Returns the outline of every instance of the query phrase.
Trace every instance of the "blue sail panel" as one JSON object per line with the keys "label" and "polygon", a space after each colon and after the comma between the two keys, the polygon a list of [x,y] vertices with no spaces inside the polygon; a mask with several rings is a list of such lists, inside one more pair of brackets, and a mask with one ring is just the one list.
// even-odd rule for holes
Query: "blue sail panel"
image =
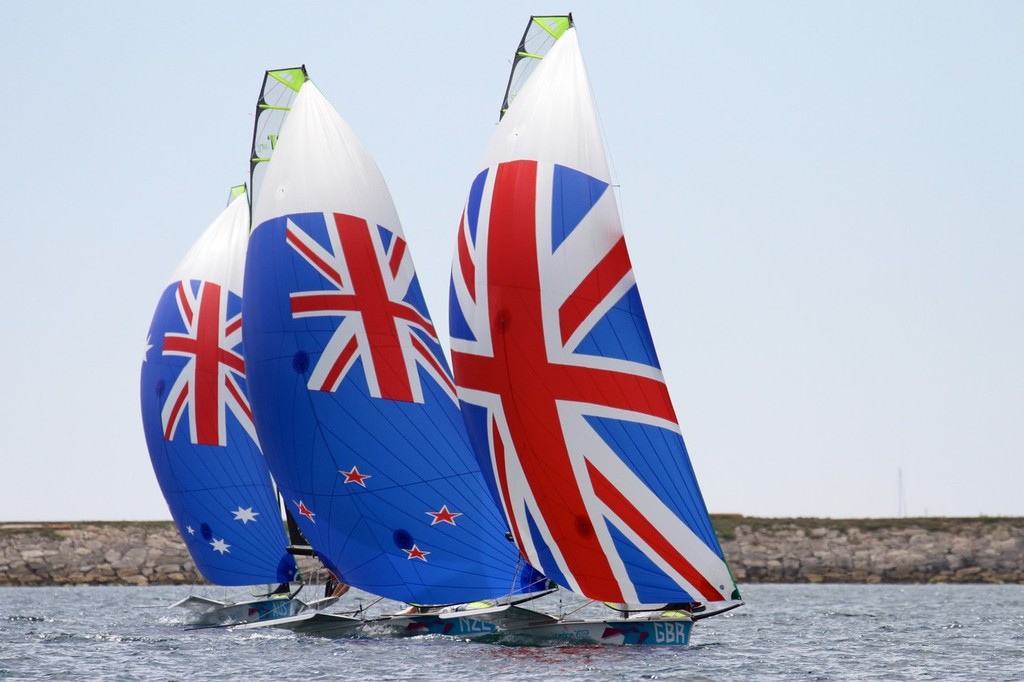
{"label": "blue sail panel", "polygon": [[577,353],[634,362],[660,369],[657,355],[637,287],[633,285],[593,326],[574,349]]}
{"label": "blue sail panel", "polygon": [[553,173],[551,214],[552,249],[556,251],[587,215],[608,188],[609,184],[586,174],[564,166],[556,165]]}
{"label": "blue sail panel", "polygon": [[145,435],[154,471],[180,533],[200,573],[214,585],[242,585],[295,580],[296,562],[285,550],[287,543],[277,502],[263,456],[257,444],[246,398],[246,386],[238,320],[241,308],[241,298],[211,282],[193,280],[170,284],[161,296],[149,331],[149,341],[141,373],[141,403]]}
{"label": "blue sail panel", "polygon": [[485,484],[490,491],[496,507],[501,508],[502,504],[500,487],[494,476],[489,455],[490,425],[490,417],[486,409],[468,402],[462,401],[460,407],[471,445],[479,463]]}

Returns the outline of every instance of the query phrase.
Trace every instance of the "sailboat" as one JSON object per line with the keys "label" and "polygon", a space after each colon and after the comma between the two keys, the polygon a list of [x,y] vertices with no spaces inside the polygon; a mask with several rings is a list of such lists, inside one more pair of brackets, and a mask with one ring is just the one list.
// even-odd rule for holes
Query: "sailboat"
{"label": "sailboat", "polygon": [[[160,300],[151,326],[142,373],[142,412],[148,448],[157,478],[181,535],[201,574],[211,583],[223,586],[250,586],[251,599],[223,600],[193,594],[173,605],[192,609],[201,624],[265,621],[331,605],[337,596],[299,600],[296,595],[305,587],[320,587],[300,576],[294,555],[310,554],[281,505],[261,451],[248,398],[241,325],[241,299],[251,206],[245,184],[232,187],[228,205],[189,251]],[[266,71],[258,108],[250,164],[250,182],[258,184],[291,101],[305,77],[304,67]]]}
{"label": "sailboat", "polygon": [[[496,499],[500,501],[518,547],[528,562],[567,590],[616,608],[611,617],[587,619],[527,612],[513,605],[475,612],[474,617],[494,619],[503,632],[532,638],[608,644],[679,645],[688,643],[694,619],[740,605],[740,597],[715,534],[686,449],[655,350],[623,234],[593,99],[572,17],[532,17],[516,59],[502,115],[470,190],[458,232],[451,287],[450,330],[453,365],[465,422]],[[528,43],[539,41],[551,47],[542,57]],[[515,75],[527,66],[533,70],[525,79]]]}
{"label": "sailboat", "polygon": [[[429,608],[427,613],[395,614],[376,623],[417,634],[436,630],[451,633],[478,626],[456,617],[441,621],[436,614],[441,607],[466,602],[530,595],[546,587],[546,579],[522,561],[474,457],[459,410],[455,386],[428,311],[395,207],[381,172],[351,129],[311,81],[306,79],[295,98],[254,201],[245,277],[242,325],[246,341],[246,362],[254,422],[269,467],[285,502],[318,558],[343,582],[377,596]],[[274,626],[321,634],[346,634],[365,624],[358,617],[321,613],[274,621]]]}
{"label": "sailboat", "polygon": [[228,601],[192,595],[174,605],[191,609],[203,623],[249,621],[294,615],[306,605],[286,591],[275,595],[273,588],[297,580],[297,562],[285,551],[288,543],[280,518],[279,505],[260,449],[247,395],[245,364],[242,347],[241,312],[242,277],[249,225],[249,208],[244,185],[232,188],[230,203],[209,226],[187,254],[161,296],[151,323],[141,375],[141,410],[146,440],[154,471],[182,539],[203,578],[216,586],[267,586],[252,590],[256,598]]}

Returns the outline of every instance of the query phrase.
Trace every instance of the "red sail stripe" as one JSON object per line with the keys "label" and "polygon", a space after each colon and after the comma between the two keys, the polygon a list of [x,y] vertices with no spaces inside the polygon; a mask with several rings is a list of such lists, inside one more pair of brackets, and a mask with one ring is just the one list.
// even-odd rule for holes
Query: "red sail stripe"
{"label": "red sail stripe", "polygon": [[632,268],[623,236],[617,242],[559,308],[559,318],[562,344],[565,344],[580,325],[626,276],[631,272]]}
{"label": "red sail stripe", "polygon": [[340,273],[300,240],[289,225],[286,235],[286,241],[295,249],[304,255],[303,256],[321,270],[330,281],[339,287],[343,286],[342,279]]}
{"label": "red sail stripe", "polygon": [[389,266],[391,271],[392,277],[396,277],[400,268],[402,259],[406,251],[406,244],[404,240],[396,237],[389,262]]}
{"label": "red sail stripe", "polygon": [[468,243],[468,231],[465,227],[465,215],[461,218],[458,234],[458,259],[462,277],[471,299],[476,302],[475,275],[475,264],[470,253],[470,249]]}
{"label": "red sail stripe", "polygon": [[617,515],[647,544],[697,589],[705,601],[721,601],[721,596],[719,592],[678,550],[649,520],[644,514],[623,495],[621,491],[604,476],[591,462],[587,460],[587,468],[595,493]]}

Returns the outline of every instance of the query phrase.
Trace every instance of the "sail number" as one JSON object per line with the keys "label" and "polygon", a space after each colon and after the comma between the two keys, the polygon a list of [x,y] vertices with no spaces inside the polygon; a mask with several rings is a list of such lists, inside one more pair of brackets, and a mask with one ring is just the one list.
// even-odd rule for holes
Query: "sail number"
{"label": "sail number", "polygon": [[478,620],[466,618],[459,618],[452,621],[453,627],[444,634],[454,634],[485,633],[497,631],[496,625]]}
{"label": "sail number", "polygon": [[665,623],[654,622],[654,628],[655,642],[658,644],[674,644],[685,643],[687,640],[687,623],[681,622],[663,622]]}

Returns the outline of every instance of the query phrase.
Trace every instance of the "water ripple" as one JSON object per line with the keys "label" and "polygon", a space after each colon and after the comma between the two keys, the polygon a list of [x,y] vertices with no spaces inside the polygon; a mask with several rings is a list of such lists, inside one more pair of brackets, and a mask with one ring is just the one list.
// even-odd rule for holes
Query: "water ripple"
{"label": "water ripple", "polygon": [[504,638],[498,642],[464,641],[435,636],[401,639],[368,636],[335,640],[298,636],[285,631],[233,631],[225,629],[187,629],[187,619],[176,613],[153,610],[184,596],[181,588],[0,588],[0,600],[7,614],[0,616],[0,679],[181,680],[196,681],[244,678],[258,680],[307,680],[317,678],[391,680],[427,678],[529,682],[545,680],[754,680],[880,680],[886,682],[926,680],[1020,680],[1020,663],[1024,658],[1024,598],[1020,586],[881,586],[769,585],[745,587],[746,607],[696,624],[690,648],[627,648],[592,646],[518,646]]}

